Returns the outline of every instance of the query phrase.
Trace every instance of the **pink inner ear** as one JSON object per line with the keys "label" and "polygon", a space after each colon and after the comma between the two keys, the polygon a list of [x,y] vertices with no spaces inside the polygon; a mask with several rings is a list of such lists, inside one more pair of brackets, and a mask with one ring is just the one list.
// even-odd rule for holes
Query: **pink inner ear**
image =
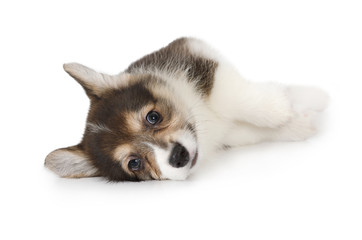
{"label": "pink inner ear", "polygon": [[46,157],[45,162],[45,166],[57,174],[62,177],[73,178],[91,177],[98,176],[98,171],[91,163],[87,158],[83,152],[77,146],[67,147],[69,148],[58,149],[52,152]]}

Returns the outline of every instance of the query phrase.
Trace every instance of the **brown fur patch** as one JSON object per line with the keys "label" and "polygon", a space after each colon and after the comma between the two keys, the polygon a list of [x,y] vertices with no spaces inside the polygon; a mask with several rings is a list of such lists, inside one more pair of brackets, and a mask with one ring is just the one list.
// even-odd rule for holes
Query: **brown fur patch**
{"label": "brown fur patch", "polygon": [[187,43],[188,39],[186,38],[181,38],[174,41],[167,46],[155,52],[150,54],[131,64],[126,71],[129,73],[137,73],[141,71],[145,71],[154,72],[155,70],[159,70],[173,73],[181,71],[185,72],[190,82],[194,83],[198,91],[204,96],[209,96],[214,83],[214,76],[218,63],[212,60],[195,55],[189,50]]}

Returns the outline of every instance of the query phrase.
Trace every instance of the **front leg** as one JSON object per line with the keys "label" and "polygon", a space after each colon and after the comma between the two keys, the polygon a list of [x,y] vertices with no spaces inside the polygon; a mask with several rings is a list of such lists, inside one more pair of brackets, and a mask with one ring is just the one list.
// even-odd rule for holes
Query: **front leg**
{"label": "front leg", "polygon": [[215,83],[209,100],[210,104],[214,111],[220,114],[225,118],[236,121],[246,122],[259,127],[276,128],[286,124],[290,120],[293,115],[292,105],[288,94],[287,87],[274,83],[255,83],[249,82],[243,79],[234,68],[226,64],[220,64],[215,74]]}
{"label": "front leg", "polygon": [[285,86],[275,83],[253,83],[249,82],[244,87],[244,88],[237,97],[236,102],[235,102],[238,106],[238,112],[234,119],[247,122],[259,127],[276,128],[284,125],[290,121],[293,115],[292,105],[287,93],[287,89]]}
{"label": "front leg", "polygon": [[225,145],[232,146],[237,146],[256,143],[264,141],[300,141],[308,138],[315,134],[317,127],[316,121],[320,113],[327,107],[329,98],[325,92],[317,88],[304,86],[289,86],[287,89],[287,95],[290,100],[293,110],[292,109],[293,114],[290,120],[285,124],[277,128],[272,128],[258,127],[254,124],[239,122],[234,122],[229,131],[223,139]]}

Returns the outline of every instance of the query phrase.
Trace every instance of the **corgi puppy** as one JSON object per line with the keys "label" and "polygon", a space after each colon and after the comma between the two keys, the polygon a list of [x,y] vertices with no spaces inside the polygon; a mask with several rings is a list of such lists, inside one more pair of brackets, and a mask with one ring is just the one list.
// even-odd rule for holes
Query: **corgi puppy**
{"label": "corgi puppy", "polygon": [[200,40],[191,38],[181,38],[174,41],[167,46],[134,62],[124,71],[116,75],[100,73],[78,63],[64,64],[64,70],[82,86],[90,100],[90,108],[82,141],[77,145],[52,151],[46,158],[45,166],[62,177],[75,178],[102,176],[111,181],[134,181],[171,179],[176,180],[186,179],[202,162],[213,156],[218,150],[266,141],[297,141],[306,139],[314,134],[316,130],[313,121],[316,114],[326,108],[328,97],[323,91],[313,87],[297,86],[286,86],[274,83],[255,83],[244,80],[236,69],[216,51]]}

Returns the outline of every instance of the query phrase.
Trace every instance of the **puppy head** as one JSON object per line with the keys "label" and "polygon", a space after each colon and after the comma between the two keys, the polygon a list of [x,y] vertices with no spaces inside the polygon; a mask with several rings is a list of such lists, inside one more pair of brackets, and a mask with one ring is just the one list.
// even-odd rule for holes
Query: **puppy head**
{"label": "puppy head", "polygon": [[48,155],[44,165],[62,177],[80,177],[103,176],[112,181],[137,181],[155,179],[171,179],[180,180],[185,179],[196,162],[198,157],[198,151],[197,138],[193,119],[188,110],[177,98],[173,89],[156,76],[139,74],[135,75],[124,73],[114,76],[102,74],[79,64],[66,64],[63,69],[82,85],[91,101],[86,127],[81,143],[75,146],[55,150]]}

